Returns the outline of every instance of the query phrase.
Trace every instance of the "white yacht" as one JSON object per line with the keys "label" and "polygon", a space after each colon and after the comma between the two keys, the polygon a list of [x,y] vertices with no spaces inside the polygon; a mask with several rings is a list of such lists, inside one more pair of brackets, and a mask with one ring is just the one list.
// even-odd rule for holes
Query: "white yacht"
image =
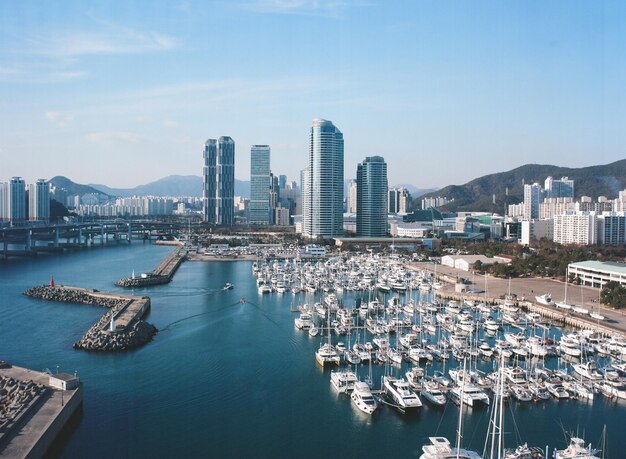
{"label": "white yacht", "polygon": [[316,350],[315,356],[317,363],[323,367],[333,364],[338,365],[340,364],[340,357],[333,345],[326,343],[321,345],[317,352]]}
{"label": "white yacht", "polygon": [[446,398],[443,392],[439,388],[438,384],[437,384],[432,381],[424,381],[422,389],[420,391],[420,395],[426,399],[426,400],[435,405],[442,406],[446,404]]}
{"label": "white yacht", "polygon": [[603,376],[598,372],[596,364],[594,360],[588,360],[590,361],[572,364],[573,370],[578,374],[589,380],[596,381],[602,380]]}
{"label": "white yacht", "polygon": [[354,390],[355,385],[358,381],[356,374],[352,371],[346,370],[348,371],[335,371],[331,372],[330,380],[333,387],[337,392],[341,393],[345,393]]}
{"label": "white yacht", "polygon": [[389,376],[383,376],[383,390],[390,402],[401,411],[403,412],[421,407],[422,403],[417,395],[410,387],[407,381]]}
{"label": "white yacht", "polygon": [[309,329],[311,328],[313,324],[312,322],[312,318],[310,313],[302,312],[299,317],[297,317],[294,321],[295,327],[299,329]]}
{"label": "white yacht", "polygon": [[359,381],[354,384],[354,390],[352,391],[351,398],[356,407],[362,411],[368,414],[372,414],[376,409],[378,407],[378,403],[372,394],[370,389],[368,385],[364,382]]}
{"label": "white yacht", "polygon": [[600,452],[596,449],[593,449],[590,444],[586,447],[583,439],[575,437],[571,437],[569,446],[565,449],[561,450],[555,450],[554,455],[554,459],[600,459],[597,455]]}
{"label": "white yacht", "polygon": [[460,402],[462,402],[471,407],[482,404],[489,405],[490,401],[489,396],[481,389],[477,386],[465,382],[463,386],[457,385],[450,390],[450,395]]}
{"label": "white yacht", "polygon": [[543,305],[550,306],[554,305],[550,292],[545,294],[536,296],[535,297],[536,302]]}
{"label": "white yacht", "polygon": [[420,459],[452,459],[456,458],[461,459],[481,459],[481,456],[476,452],[459,448],[459,449],[451,447],[449,440],[443,437],[429,437],[430,444],[424,445],[422,448],[423,453],[420,457]]}

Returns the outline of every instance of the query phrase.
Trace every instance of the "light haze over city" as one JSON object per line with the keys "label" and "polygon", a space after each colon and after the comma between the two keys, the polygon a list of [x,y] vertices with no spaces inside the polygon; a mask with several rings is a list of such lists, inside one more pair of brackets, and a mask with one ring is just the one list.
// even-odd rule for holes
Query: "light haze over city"
{"label": "light haze over city", "polygon": [[476,177],[532,163],[577,167],[607,163],[624,158],[626,101],[623,83],[626,79],[626,5],[621,2],[401,2],[274,0],[209,2],[0,2],[0,182],[18,174],[29,182],[62,174],[79,183],[100,183],[115,187],[131,187],[170,175],[201,175],[203,141],[229,135],[236,143],[236,178],[249,180],[251,144],[270,144],[272,170],[297,181],[306,161],[311,120],[320,117],[330,120],[343,132],[345,140],[345,178],[355,177],[357,164],[367,156],[382,155],[388,164],[389,184],[408,183],[424,188],[464,183]]}

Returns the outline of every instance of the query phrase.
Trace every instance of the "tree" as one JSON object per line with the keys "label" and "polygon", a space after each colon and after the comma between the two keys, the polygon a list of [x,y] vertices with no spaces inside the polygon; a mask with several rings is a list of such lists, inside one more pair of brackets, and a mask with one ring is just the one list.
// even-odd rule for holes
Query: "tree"
{"label": "tree", "polygon": [[615,308],[621,308],[626,307],[626,289],[622,285],[617,282],[613,281],[608,281],[605,285],[601,292],[601,296],[600,298],[602,303],[609,305]]}

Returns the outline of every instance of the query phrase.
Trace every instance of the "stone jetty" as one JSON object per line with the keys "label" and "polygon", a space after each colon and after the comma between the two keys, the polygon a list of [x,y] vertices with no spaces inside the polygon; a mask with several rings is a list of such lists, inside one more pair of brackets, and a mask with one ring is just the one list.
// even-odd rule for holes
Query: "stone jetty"
{"label": "stone jetty", "polygon": [[52,301],[67,302],[100,306],[109,309],[93,326],[89,328],[82,338],[74,344],[74,348],[90,351],[122,351],[141,346],[151,340],[157,331],[156,327],[142,320],[142,318],[150,308],[150,298],[101,292],[74,287],[62,286],[37,286],[23,293],[27,296]]}
{"label": "stone jetty", "polygon": [[186,258],[187,254],[187,251],[182,245],[167,256],[154,271],[148,273],[144,273],[138,276],[133,276],[122,279],[116,282],[116,285],[129,288],[140,287],[144,287],[168,283],[172,280],[173,276],[178,268]]}

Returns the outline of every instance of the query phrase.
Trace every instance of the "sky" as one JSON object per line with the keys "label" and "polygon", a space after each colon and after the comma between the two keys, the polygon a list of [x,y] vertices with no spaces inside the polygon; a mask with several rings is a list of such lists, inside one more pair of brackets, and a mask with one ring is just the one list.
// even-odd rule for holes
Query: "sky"
{"label": "sky", "polygon": [[411,184],[419,188],[441,187],[532,163],[577,167],[609,163],[626,157],[626,1],[479,1],[256,0],[208,1],[57,1],[53,2],[0,0],[0,182],[19,175],[29,182],[62,174],[79,183],[96,183],[129,188],[170,175],[202,175],[202,147],[207,138],[230,136],[236,141],[236,178],[249,180],[251,144],[270,144],[272,171],[295,181],[307,161],[310,121],[319,117],[331,120],[345,135],[345,179],[355,177],[357,162],[377,154],[387,159],[389,184]]}

